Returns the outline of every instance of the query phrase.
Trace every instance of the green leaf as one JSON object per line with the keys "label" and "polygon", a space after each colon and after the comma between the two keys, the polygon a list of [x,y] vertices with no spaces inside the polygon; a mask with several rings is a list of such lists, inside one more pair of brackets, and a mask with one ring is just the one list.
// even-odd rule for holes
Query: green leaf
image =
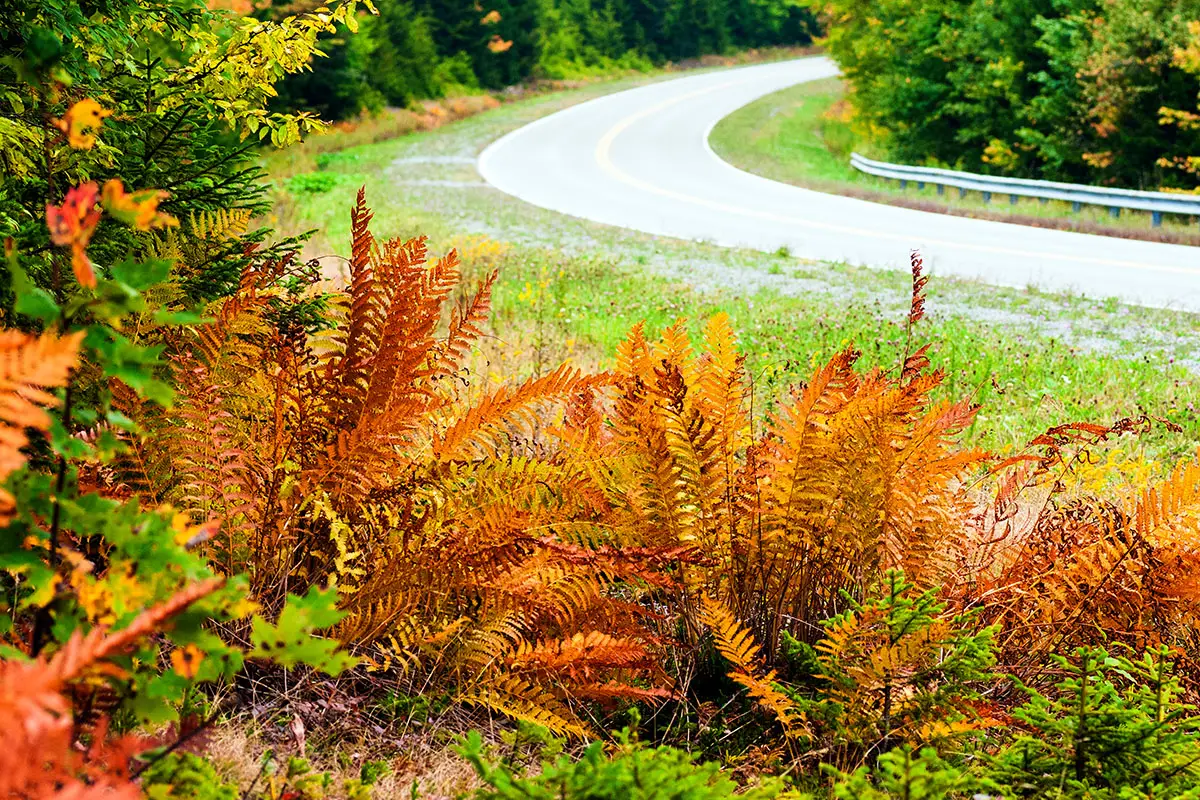
{"label": "green leaf", "polygon": [[14,254],[7,261],[12,281],[13,290],[16,297],[14,309],[17,313],[48,324],[60,317],[61,310],[49,293],[33,284],[25,271],[20,267]]}
{"label": "green leaf", "polygon": [[172,262],[160,259],[152,259],[143,261],[126,260],[115,264],[110,267],[110,271],[113,278],[137,291],[141,291],[167,280],[171,270]]}
{"label": "green leaf", "polygon": [[281,666],[291,667],[303,664],[335,676],[355,664],[358,660],[346,654],[336,652],[339,645],[338,641],[317,636],[316,631],[335,625],[345,614],[336,608],[337,594],[335,589],[322,590],[312,586],[304,597],[289,595],[277,622],[274,626],[259,615],[253,619],[251,637],[253,649],[247,654],[252,657],[269,658]]}
{"label": "green leaf", "polygon": [[166,309],[157,309],[153,314],[153,321],[158,324],[165,325],[196,325],[205,323],[211,320],[211,317],[207,317],[200,313],[191,311],[174,311]]}
{"label": "green leaf", "polygon": [[168,407],[174,399],[174,391],[169,384],[155,377],[156,368],[160,365],[159,357],[164,349],[162,345],[145,346],[136,344],[114,330],[98,326],[93,326],[88,329],[85,339],[85,345],[94,350],[98,357],[96,361],[100,364],[106,377],[119,378],[143,398]]}

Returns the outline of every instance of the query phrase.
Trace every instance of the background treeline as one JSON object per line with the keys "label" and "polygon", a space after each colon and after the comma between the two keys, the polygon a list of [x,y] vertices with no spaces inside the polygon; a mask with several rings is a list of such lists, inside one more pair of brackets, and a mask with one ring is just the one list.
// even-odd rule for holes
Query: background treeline
{"label": "background treeline", "polygon": [[342,118],[386,105],[403,106],[413,101],[465,90],[498,89],[532,78],[569,79],[616,69],[645,69],[653,65],[741,48],[809,44],[817,27],[807,3],[794,0],[493,0],[484,4],[471,0],[380,0],[378,17],[362,16],[360,33],[331,36],[322,45],[329,58],[314,60],[313,71],[289,78],[281,87],[280,105],[313,110],[329,118]]}
{"label": "background treeline", "polygon": [[1150,189],[1163,186],[1194,187],[1192,154],[1200,152],[1200,128],[1193,113],[1199,88],[1188,44],[1196,38],[1200,7],[1197,0],[829,0],[830,48],[852,85],[854,106],[866,132],[896,159],[912,163],[934,161],[973,171]]}

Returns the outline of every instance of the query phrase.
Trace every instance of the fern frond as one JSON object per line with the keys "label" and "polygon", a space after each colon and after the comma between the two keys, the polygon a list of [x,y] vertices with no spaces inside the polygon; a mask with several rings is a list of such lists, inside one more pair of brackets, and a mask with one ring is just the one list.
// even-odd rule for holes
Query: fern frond
{"label": "fern frond", "polygon": [[579,699],[606,702],[621,700],[647,703],[652,705],[671,700],[679,700],[679,694],[667,688],[637,686],[613,680],[602,684],[586,684],[570,687],[571,696]]}
{"label": "fern frond", "polygon": [[515,672],[534,672],[562,677],[573,682],[590,682],[600,673],[614,669],[625,670],[649,670],[655,665],[643,642],[613,636],[594,630],[586,633],[578,632],[568,639],[533,642],[522,642],[508,659],[508,667]]}
{"label": "fern frond", "polygon": [[484,280],[474,295],[468,300],[453,310],[447,335],[442,345],[436,375],[443,376],[450,376],[457,370],[473,342],[483,335],[482,327],[490,312],[492,291],[498,276],[498,271],[492,271]]}
{"label": "fern frond", "polygon": [[444,432],[433,438],[433,455],[441,461],[498,452],[499,448],[489,447],[500,425],[517,422],[521,418],[529,420],[537,403],[568,398],[574,393],[590,385],[593,380],[578,370],[563,364],[550,374],[529,379],[515,387],[501,387],[483,398],[455,420]]}
{"label": "fern frond", "polygon": [[775,672],[771,671],[760,677],[755,674],[759,669],[757,661],[760,650],[749,630],[739,624],[726,607],[709,597],[702,597],[700,601],[701,619],[711,632],[716,649],[734,668],[728,673],[730,678],[746,688],[751,697],[774,716],[789,736],[801,735],[804,731],[804,716],[793,700],[774,686]]}
{"label": "fern frond", "polygon": [[594,737],[592,731],[583,723],[559,700],[551,693],[515,676],[500,676],[470,688],[458,697],[459,702],[478,705],[491,709],[509,717],[545,727],[553,733],[585,739]]}
{"label": "fern frond", "polygon": [[25,457],[19,450],[27,444],[25,429],[48,430],[51,420],[44,408],[57,406],[57,399],[46,390],[64,386],[77,362],[83,331],[61,337],[48,333],[36,336],[13,330],[0,331],[0,480],[25,464]]}
{"label": "fern frond", "polygon": [[1200,531],[1200,461],[1194,458],[1177,467],[1169,478],[1155,486],[1144,489],[1133,508],[1136,529],[1139,533],[1152,541],[1169,544],[1173,538],[1184,536],[1193,541]]}
{"label": "fern frond", "polygon": [[[28,442],[26,430],[32,429],[43,432],[49,429],[51,420],[44,408],[56,406],[59,401],[46,390],[67,385],[72,370],[78,364],[78,353],[84,331],[59,337],[49,332],[36,336],[12,330],[0,331],[0,482],[25,464],[26,457],[22,450]],[[7,490],[0,489],[0,526],[10,520],[15,510],[15,500]]]}

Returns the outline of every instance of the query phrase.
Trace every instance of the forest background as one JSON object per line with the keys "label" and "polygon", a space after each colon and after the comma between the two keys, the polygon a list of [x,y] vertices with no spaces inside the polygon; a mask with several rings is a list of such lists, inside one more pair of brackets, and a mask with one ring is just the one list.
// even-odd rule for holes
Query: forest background
{"label": "forest background", "polygon": [[[499,0],[485,5],[459,0],[391,0],[379,4],[380,16],[363,18],[361,32],[350,37],[342,27],[321,40],[328,58],[314,60],[311,70],[283,81],[278,105],[319,111],[326,119],[341,119],[386,106],[406,107],[419,100],[487,90],[500,90],[532,79],[567,80],[651,69],[656,65],[751,48],[809,44],[819,28],[810,3],[793,0]],[[255,13],[266,16],[295,12],[295,5],[273,5]]]}

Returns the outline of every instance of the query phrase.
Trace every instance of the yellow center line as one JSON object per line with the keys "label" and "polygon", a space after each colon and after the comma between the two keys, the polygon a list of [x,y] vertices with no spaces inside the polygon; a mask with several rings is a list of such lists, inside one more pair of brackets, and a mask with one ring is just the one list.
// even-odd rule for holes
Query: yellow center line
{"label": "yellow center line", "polygon": [[[595,158],[601,169],[618,181],[645,192],[722,212],[854,236],[905,243],[907,249],[912,243],[912,237],[882,232],[872,229],[823,222],[730,204],[677,191],[650,183],[624,171],[613,162],[611,152],[615,140],[633,125],[670,107],[701,96],[749,82],[742,80],[722,83],[672,98],[634,113],[616,123],[597,143]],[[1095,258],[936,239],[923,239],[923,244],[1028,259],[1046,259],[1083,264],[1091,264],[1187,275],[1200,275],[1200,269],[1132,261]]]}

